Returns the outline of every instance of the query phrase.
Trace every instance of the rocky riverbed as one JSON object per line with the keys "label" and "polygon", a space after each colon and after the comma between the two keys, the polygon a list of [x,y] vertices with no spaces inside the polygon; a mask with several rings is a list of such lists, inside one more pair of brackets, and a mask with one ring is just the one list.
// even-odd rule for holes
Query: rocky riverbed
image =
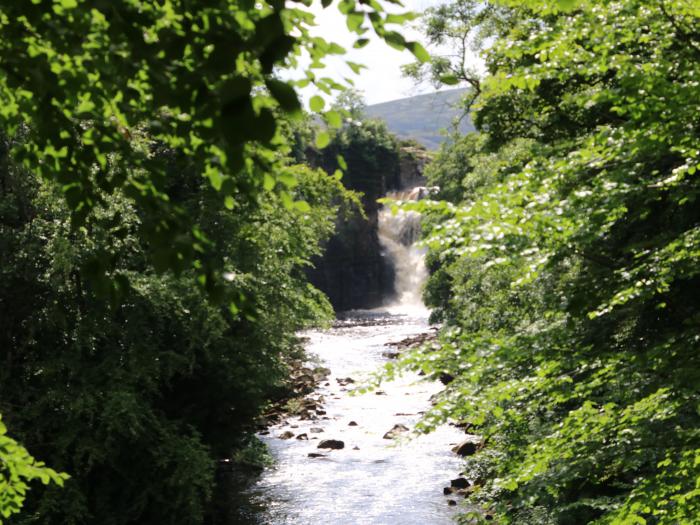
{"label": "rocky riverbed", "polygon": [[434,335],[424,317],[368,312],[341,320],[331,330],[308,333],[307,351],[318,356],[320,366],[300,366],[295,377],[302,379],[299,391],[308,390],[311,383],[318,385],[302,396],[286,401],[286,413],[269,414],[272,425],[260,434],[275,459],[275,466],[267,469],[247,493],[250,504],[246,523],[279,524],[432,524],[452,523],[460,501],[470,490],[471,480],[455,475],[461,470],[461,458],[451,449],[465,441],[464,430],[447,425],[428,435],[414,437],[413,432],[423,412],[429,408],[431,399],[444,385],[412,374],[382,386],[380,390],[358,395],[353,392],[388,359],[385,352],[425,342]]}

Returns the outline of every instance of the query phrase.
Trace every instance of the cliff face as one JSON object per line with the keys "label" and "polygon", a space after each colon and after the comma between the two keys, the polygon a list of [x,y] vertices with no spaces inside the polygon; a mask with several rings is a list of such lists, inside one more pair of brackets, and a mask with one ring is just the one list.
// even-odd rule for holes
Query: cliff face
{"label": "cliff face", "polygon": [[348,216],[339,216],[336,226],[336,233],[326,244],[324,256],[315,261],[315,268],[308,270],[308,276],[312,284],[327,294],[336,311],[377,307],[382,305],[384,298],[393,295],[394,271],[391,261],[382,252],[378,237],[378,219],[379,205],[376,201],[390,191],[412,186],[422,181],[422,170],[427,157],[424,151],[417,148],[399,148],[395,141],[378,141],[364,135],[352,135],[345,142],[339,141],[326,148],[317,160],[318,165],[331,173],[337,168],[337,155],[342,154],[348,167],[342,180],[346,187],[363,193],[362,202],[366,219],[358,213]]}
{"label": "cliff face", "polygon": [[426,165],[430,159],[430,155],[425,149],[414,146],[402,146],[399,151],[399,166],[398,189],[402,190],[419,186],[425,186],[427,182],[423,174]]}
{"label": "cliff face", "polygon": [[358,214],[348,217],[339,217],[335,234],[327,243],[323,257],[315,261],[315,268],[308,273],[311,283],[327,295],[336,311],[376,307],[382,304],[383,298],[391,294],[393,290],[394,272],[389,259],[382,254],[377,235],[377,207],[363,199],[367,220]]}

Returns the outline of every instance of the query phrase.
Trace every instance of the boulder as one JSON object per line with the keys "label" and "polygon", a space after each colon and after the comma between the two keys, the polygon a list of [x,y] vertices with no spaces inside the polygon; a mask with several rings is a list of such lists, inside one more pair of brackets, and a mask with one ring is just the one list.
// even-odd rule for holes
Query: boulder
{"label": "boulder", "polygon": [[317,367],[313,370],[313,374],[314,379],[318,382],[320,382],[324,380],[330,375],[331,371],[330,369],[323,367]]}
{"label": "boulder", "polygon": [[316,458],[327,457],[326,455],[318,453],[315,453],[311,452],[313,453],[308,453],[308,457],[312,458]]}
{"label": "boulder", "polygon": [[294,433],[290,431],[286,431],[277,436],[281,439],[291,439],[293,436],[294,438]]}
{"label": "boulder", "polygon": [[317,427],[311,427],[309,431],[311,433],[321,433],[325,431],[321,428]]}
{"label": "boulder", "polygon": [[383,439],[393,439],[406,432],[410,429],[404,425],[400,424],[396,424],[393,428],[384,434]]}
{"label": "boulder", "polygon": [[348,424],[348,426],[358,426],[358,423],[354,421],[350,421]]}
{"label": "boulder", "polygon": [[480,444],[472,440],[465,440],[452,448],[452,452],[453,452],[460,456],[470,456],[474,454],[478,451]]}
{"label": "boulder", "polygon": [[447,385],[456,379],[450,374],[445,372],[441,372],[439,376],[439,380],[443,385]]}
{"label": "boulder", "polygon": [[298,440],[308,440],[308,436],[306,433],[303,433],[296,436],[297,441]]}
{"label": "boulder", "polygon": [[468,480],[462,477],[451,480],[451,488],[458,489],[464,489],[469,488],[470,484]]}
{"label": "boulder", "polygon": [[343,449],[345,445],[343,441],[332,439],[327,439],[329,440],[324,440],[320,442],[317,448],[336,450]]}

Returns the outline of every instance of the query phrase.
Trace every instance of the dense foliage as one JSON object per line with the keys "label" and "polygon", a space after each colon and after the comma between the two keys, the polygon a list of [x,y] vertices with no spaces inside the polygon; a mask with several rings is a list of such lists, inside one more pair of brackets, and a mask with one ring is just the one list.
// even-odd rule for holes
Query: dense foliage
{"label": "dense foliage", "polygon": [[[208,256],[208,240],[167,191],[167,162],[152,153],[154,145],[166,147],[187,158],[193,172],[209,181],[219,196],[219,205],[235,211],[256,200],[259,194],[290,178],[277,179],[280,147],[285,143],[281,122],[302,114],[296,87],[312,84],[327,94],[342,87],[337,81],[316,74],[328,55],[344,53],[344,48],[312,35],[314,16],[307,8],[311,1],[299,3],[218,0],[211,2],[166,1],[108,2],[81,0],[40,0],[19,3],[12,0],[0,3],[0,101],[0,119],[5,133],[11,136],[24,126],[30,127],[28,140],[20,142],[13,153],[33,172],[59,186],[77,226],[90,221],[96,208],[116,190],[121,190],[144,215],[136,233],[143,239],[152,263],[158,270],[196,268],[202,286],[214,297],[225,293],[234,305],[239,291],[221,281],[221,260]],[[406,40],[390,26],[404,22],[410,16],[386,12],[380,3],[343,0],[337,6],[346,17],[349,30],[357,34],[356,47],[366,45],[368,28],[395,47],[409,49],[422,60],[428,57],[420,45]],[[116,295],[125,287],[125,275],[118,279],[110,258],[95,253],[90,266],[92,277]],[[323,112],[325,99],[317,95],[311,98],[311,107],[333,125],[340,125],[340,115],[334,111]],[[280,80],[280,70],[296,68],[303,78],[295,82]],[[279,191],[291,206],[290,194],[281,187]],[[327,133],[320,133],[319,144],[328,140]]]}
{"label": "dense foliage", "polygon": [[[212,205],[216,193],[171,157],[170,181],[181,205],[215,242],[228,276],[240,281],[252,315],[232,317],[226,307],[213,305],[197,285],[192,271],[177,276],[157,274],[148,268],[147,257],[136,232],[142,217],[128,199],[114,195],[100,211],[91,231],[70,229],[69,213],[53,186],[6,162],[3,170],[0,227],[2,285],[0,291],[0,346],[4,349],[0,371],[0,408],[15,436],[30,450],[53,467],[71,474],[63,489],[45,490],[28,501],[26,512],[18,522],[65,523],[199,523],[206,510],[216,459],[227,457],[241,444],[264,403],[279,389],[286,374],[285,359],[298,353],[294,331],[329,317],[332,310],[323,296],[307,284],[302,271],[312,256],[319,254],[319,242],[332,233],[337,206],[330,203],[342,200],[345,191],[336,179],[304,167],[288,167],[285,174],[298,182],[293,195],[309,204],[310,210],[286,209],[272,193],[241,215]],[[91,293],[89,281],[80,272],[81,264],[96,244],[113,254],[115,267],[129,276],[132,285],[119,303],[104,302]]]}
{"label": "dense foliage", "polygon": [[691,524],[700,517],[700,294],[700,207],[697,200],[700,189],[700,10],[696,2],[680,0],[598,0],[555,2],[494,2],[500,22],[505,8],[509,24],[500,26],[485,53],[489,75],[481,81],[474,119],[482,134],[460,138],[445,147],[429,173],[432,183],[441,185],[445,201],[414,204],[431,218],[427,240],[433,273],[426,295],[444,324],[438,348],[424,348],[404,360],[404,365],[456,377],[425,421],[425,429],[452,417],[468,423],[483,439],[484,447],[468,460],[467,471],[477,484],[472,499],[495,514],[499,523]]}
{"label": "dense foliage", "polygon": [[[0,410],[14,440],[0,434],[0,516],[14,515],[23,504],[29,480],[60,483],[66,478],[31,458],[29,452],[72,477],[61,492],[54,486],[31,497],[18,522],[63,523],[201,523],[211,491],[215,459],[228,455],[285,373],[284,359],[295,351],[294,331],[331,314],[326,300],[306,283],[302,271],[332,229],[337,205],[349,196],[337,180],[317,171],[290,165],[288,122],[302,116],[297,88],[312,84],[328,96],[342,86],[318,73],[326,56],[344,53],[343,48],[312,35],[311,2],[187,1],[0,0],[0,117],[2,142],[0,163]],[[411,16],[387,12],[379,2],[343,0],[336,4],[362,47],[370,30],[388,43],[426,60],[424,49],[390,28]],[[316,95],[309,105],[331,126],[341,126],[341,114],[324,110],[324,98]],[[299,81],[284,80],[283,69],[294,69]],[[329,142],[327,131],[317,134],[319,147]]]}

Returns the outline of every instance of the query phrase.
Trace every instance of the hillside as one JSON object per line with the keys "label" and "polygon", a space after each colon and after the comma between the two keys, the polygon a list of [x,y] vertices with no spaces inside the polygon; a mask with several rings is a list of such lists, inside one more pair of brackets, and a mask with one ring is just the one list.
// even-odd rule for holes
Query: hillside
{"label": "hillside", "polygon": [[[437,149],[444,138],[440,131],[451,126],[454,120],[459,114],[458,103],[465,90],[461,89],[453,89],[367,106],[365,110],[367,116],[384,120],[390,130],[401,138],[414,139],[429,149]],[[473,125],[468,117],[462,120],[459,130],[463,133],[474,131]]]}

